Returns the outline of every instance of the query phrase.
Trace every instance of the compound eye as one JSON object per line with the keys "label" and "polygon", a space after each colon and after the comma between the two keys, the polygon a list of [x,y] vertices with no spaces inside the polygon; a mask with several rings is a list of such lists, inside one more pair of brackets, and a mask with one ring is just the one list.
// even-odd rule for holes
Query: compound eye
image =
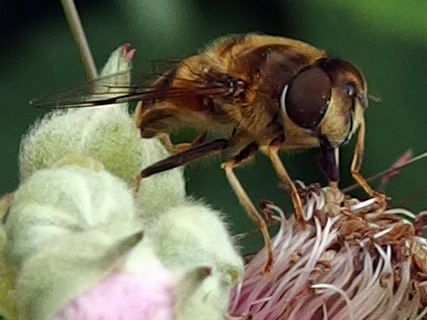
{"label": "compound eye", "polygon": [[327,111],[331,97],[331,81],[328,75],[321,69],[317,67],[313,67],[302,71],[295,76],[288,86],[285,87],[282,93],[280,102],[283,110],[294,123],[305,129],[314,130],[319,126]]}

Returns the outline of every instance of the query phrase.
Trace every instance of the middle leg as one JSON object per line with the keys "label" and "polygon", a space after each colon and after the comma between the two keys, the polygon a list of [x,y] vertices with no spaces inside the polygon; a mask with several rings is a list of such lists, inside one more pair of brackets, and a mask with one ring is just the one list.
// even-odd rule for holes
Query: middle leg
{"label": "middle leg", "polygon": [[169,152],[174,153],[174,154],[183,152],[200,145],[204,143],[207,137],[207,131],[204,131],[195,138],[192,142],[186,143],[182,143],[174,144],[171,140],[170,135],[167,133],[162,133],[157,135],[157,137],[163,145]]}
{"label": "middle leg", "polygon": [[281,180],[285,183],[287,188],[289,191],[295,211],[295,216],[298,223],[303,230],[306,226],[305,215],[300,195],[294,183],[287,172],[279,156],[279,147],[270,145],[268,146],[263,146],[261,149],[262,152],[269,157],[277,174]]}
{"label": "middle leg", "polygon": [[235,174],[234,169],[242,164],[252,158],[258,149],[258,145],[256,143],[252,143],[247,146],[231,159],[223,163],[222,167],[225,171],[228,180],[231,186],[243,207],[245,208],[249,216],[258,226],[263,236],[267,254],[267,259],[264,271],[265,273],[269,273],[271,269],[273,261],[273,256],[271,239],[266,222],[265,221],[256,208],[249,197]]}

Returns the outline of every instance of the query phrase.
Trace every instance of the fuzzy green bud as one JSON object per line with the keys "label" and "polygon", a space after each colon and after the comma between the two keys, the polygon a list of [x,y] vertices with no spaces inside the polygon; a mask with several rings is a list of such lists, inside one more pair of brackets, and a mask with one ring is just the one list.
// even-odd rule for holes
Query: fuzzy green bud
{"label": "fuzzy green bud", "polygon": [[[70,155],[87,156],[98,160],[112,173],[129,183],[131,183],[141,168],[141,151],[139,134],[128,112],[126,103],[98,107],[69,109],[64,111],[55,111],[46,115],[42,120],[37,123],[23,139],[21,144],[20,159],[21,178],[25,179],[37,170],[51,167],[55,163]],[[97,82],[93,90],[97,91],[97,98],[101,97],[100,92],[104,92],[107,85],[114,85],[119,84],[125,87],[130,85],[130,69],[131,61],[124,52],[124,46],[114,51],[104,68],[102,75],[106,77]],[[103,98],[114,97],[120,93],[112,91],[102,94]]]}
{"label": "fuzzy green bud", "polygon": [[8,254],[20,272],[17,284],[17,299],[24,319],[48,319],[69,301],[95,284],[117,266],[119,259],[141,239],[142,231],[142,223],[135,211],[132,194],[125,183],[104,170],[94,170],[76,165],[68,164],[62,167],[37,171],[22,184],[15,194],[5,224]]}
{"label": "fuzzy green bud", "polygon": [[149,233],[153,238],[156,252],[162,262],[170,269],[184,271],[184,277],[176,287],[177,300],[176,307],[178,320],[202,319],[207,320],[222,320],[228,307],[229,295],[232,287],[240,281],[243,275],[244,269],[242,260],[234,246],[220,213],[198,203],[187,203],[171,208],[160,217],[158,223]]}

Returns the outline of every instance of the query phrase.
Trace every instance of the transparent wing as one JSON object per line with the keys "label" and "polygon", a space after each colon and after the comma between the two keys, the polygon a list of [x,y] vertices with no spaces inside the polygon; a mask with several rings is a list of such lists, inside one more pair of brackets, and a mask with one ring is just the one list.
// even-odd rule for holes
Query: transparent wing
{"label": "transparent wing", "polygon": [[170,99],[182,97],[182,95],[224,95],[230,91],[230,87],[228,82],[218,81],[212,79],[204,81],[194,81],[183,79],[179,79],[181,84],[188,82],[188,85],[184,85],[180,87],[156,88],[149,86],[157,79],[170,77],[171,80],[178,80],[171,73],[161,74],[154,72],[145,77],[139,77],[137,85],[130,85],[129,71],[124,71],[119,73],[99,78],[81,85],[67,88],[48,95],[38,97],[31,100],[30,103],[33,107],[48,109],[59,109],[88,107],[113,104],[126,102],[159,99]]}

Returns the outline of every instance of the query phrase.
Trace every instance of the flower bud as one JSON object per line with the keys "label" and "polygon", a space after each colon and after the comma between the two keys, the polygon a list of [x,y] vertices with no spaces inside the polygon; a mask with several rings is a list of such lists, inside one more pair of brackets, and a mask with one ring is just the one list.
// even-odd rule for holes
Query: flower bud
{"label": "flower bud", "polygon": [[[184,203],[186,198],[185,185],[182,168],[176,168],[176,169],[165,171],[144,179],[140,182],[138,191],[135,196],[135,200],[138,211],[141,216],[147,224],[156,223],[159,216],[169,208],[180,204]],[[142,169],[169,156],[168,152],[158,139],[141,139],[142,156],[141,154]]]}
{"label": "flower bud", "polygon": [[[15,293],[16,277],[16,271],[13,265],[7,257],[6,248],[7,238],[3,223],[0,226],[0,314],[6,318],[12,320],[17,318],[16,291]],[[13,194],[7,194],[0,199],[0,216],[3,221],[8,213],[10,205],[13,199]]]}
{"label": "flower bud", "polygon": [[19,271],[17,286],[17,297],[23,319],[49,319],[67,303],[77,296],[95,285],[117,266],[120,259],[140,241],[142,232],[142,222],[136,216],[132,194],[125,183],[104,170],[94,171],[87,168],[68,164],[62,167],[40,170],[36,172],[25,181],[15,193],[5,225],[7,240],[7,253]]}
{"label": "flower bud", "polygon": [[[127,103],[94,107],[70,109],[60,112],[56,111],[47,115],[31,129],[29,133],[23,138],[19,157],[20,161],[21,181],[25,179],[38,170],[48,168],[60,162],[65,158],[76,157],[82,159],[90,158],[95,159],[114,175],[124,180],[129,186],[133,186],[136,177],[142,169],[170,155],[157,139],[141,139],[133,120],[128,114]],[[185,188],[182,169],[178,168],[143,180],[140,184],[139,191],[136,196],[138,211],[148,222],[154,219],[166,208],[183,202],[185,198]],[[124,88],[130,84],[130,65],[134,52],[127,44],[114,51],[101,73],[105,77],[97,80],[93,83],[94,90],[98,92],[96,99],[103,97],[107,98],[125,94]],[[105,92],[107,85],[109,92]]]}
{"label": "flower bud", "polygon": [[173,287],[175,283],[174,274],[163,266],[153,252],[150,240],[145,235],[142,240],[137,243],[122,260],[121,265],[114,270],[98,283],[67,304],[52,320],[83,320],[106,319],[114,320],[129,319],[175,320],[173,307],[174,301]]}
{"label": "flower bud", "polygon": [[[7,240],[3,247],[18,273],[16,293],[21,318],[34,320],[109,319],[191,320],[197,318],[208,320],[222,320],[227,310],[231,288],[243,277],[243,265],[219,213],[202,205],[186,201],[182,168],[160,173],[141,181],[137,192],[133,194],[130,188],[140,170],[170,155],[158,139],[140,139],[140,135],[127,111],[127,103],[110,106],[72,109],[49,114],[37,124],[23,140],[20,153],[21,184],[14,197],[5,224]],[[123,87],[129,84],[129,66],[135,52],[125,45],[113,52],[102,73],[107,76],[90,84],[97,93],[96,98],[103,97],[108,98],[124,94]]]}
{"label": "flower bud", "polygon": [[157,225],[150,231],[157,254],[166,267],[183,272],[183,277],[176,287],[176,304],[177,320],[183,320],[199,319],[210,320],[223,319],[228,307],[229,295],[232,287],[239,282],[243,274],[243,263],[235,248],[219,213],[205,206],[195,203],[189,203],[171,208],[160,217]]}
{"label": "flower bud", "polygon": [[[63,158],[71,155],[88,156],[98,160],[112,173],[129,183],[133,181],[141,167],[141,156],[140,137],[132,119],[128,114],[127,103],[106,106],[70,109],[63,111],[55,111],[47,115],[32,128],[22,141],[20,155],[20,164],[21,178],[25,179],[37,170],[51,167],[55,163]],[[124,94],[123,88],[130,85],[130,70],[129,47],[125,45],[114,51],[103,70],[102,75],[107,77],[97,81],[91,89],[97,91],[97,98],[103,96],[112,97],[120,93],[113,91],[101,94],[107,85],[119,84],[122,88],[120,94]]]}
{"label": "flower bud", "polygon": [[[114,221],[114,225],[108,232],[120,234],[121,230],[114,230],[118,220],[124,223],[136,216],[132,195],[125,183],[104,170],[97,172],[77,166],[66,166],[58,168],[40,170],[35,173],[22,184],[15,194],[6,223],[7,236],[13,245],[10,249],[10,253],[14,262],[20,265],[32,254],[54,239],[65,237],[69,234],[77,231],[90,230],[101,225],[107,226],[110,221]],[[123,229],[129,227],[124,224]]]}

